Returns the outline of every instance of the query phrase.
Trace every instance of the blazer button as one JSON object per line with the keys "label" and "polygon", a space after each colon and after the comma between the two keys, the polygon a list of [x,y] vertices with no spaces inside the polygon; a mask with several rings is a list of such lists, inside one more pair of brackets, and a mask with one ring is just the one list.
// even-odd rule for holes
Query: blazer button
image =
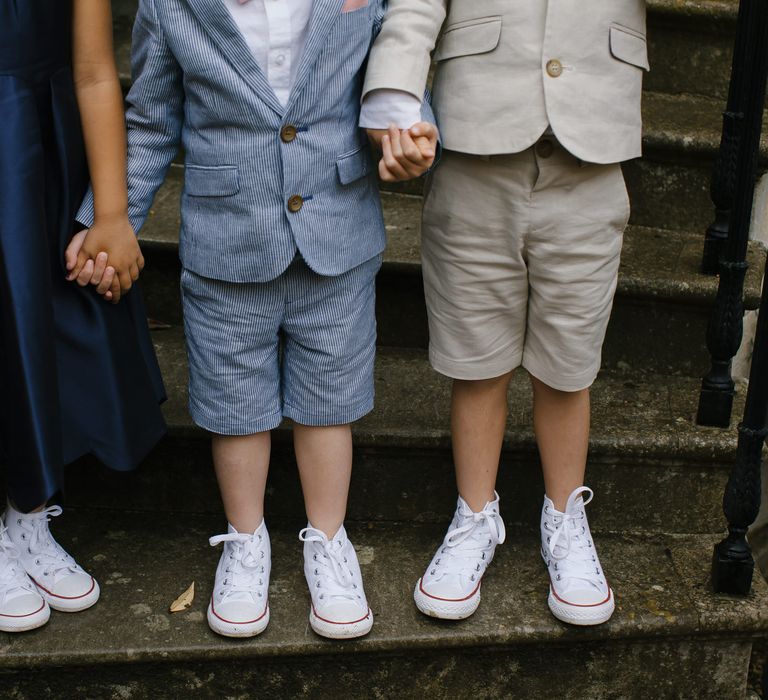
{"label": "blazer button", "polygon": [[285,125],[281,130],[280,134],[281,138],[284,143],[290,143],[295,140],[297,134],[297,130],[295,126],[291,125]]}
{"label": "blazer button", "polygon": [[562,63],[557,59],[552,59],[547,62],[546,66],[546,70],[549,76],[555,78],[559,77],[562,73],[563,69]]}
{"label": "blazer button", "polygon": [[298,195],[293,195],[295,196],[290,197],[287,204],[289,211],[293,213],[299,212],[302,209],[304,201],[302,197]]}

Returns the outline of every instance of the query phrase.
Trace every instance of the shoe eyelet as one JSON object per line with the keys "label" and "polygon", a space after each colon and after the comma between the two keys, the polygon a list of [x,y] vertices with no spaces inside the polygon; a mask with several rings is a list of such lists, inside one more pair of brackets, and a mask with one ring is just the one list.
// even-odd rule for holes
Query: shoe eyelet
{"label": "shoe eyelet", "polygon": [[314,571],[314,575],[318,576],[319,574],[317,567]]}
{"label": "shoe eyelet", "polygon": [[553,567],[555,569],[553,570],[558,570],[558,565],[556,562]]}
{"label": "shoe eyelet", "polygon": [[261,592],[258,592],[258,597],[260,598],[264,597],[263,596]]}
{"label": "shoe eyelet", "polygon": [[434,576],[436,572],[436,570],[434,569],[430,571],[430,575]]}
{"label": "shoe eyelet", "polygon": [[481,557],[483,561],[484,560],[486,559],[486,554],[487,553],[483,552]]}
{"label": "shoe eyelet", "polygon": [[476,579],[475,575],[473,574],[470,578],[471,581],[475,581]]}
{"label": "shoe eyelet", "polygon": [[21,536],[22,539],[26,540],[26,535],[24,532]]}
{"label": "shoe eyelet", "polygon": [[556,580],[560,581],[561,579],[561,575],[559,574],[556,576]]}
{"label": "shoe eyelet", "polygon": [[17,519],[17,524],[20,525],[22,524],[22,519],[18,518],[20,519]]}
{"label": "shoe eyelet", "polygon": [[476,567],[476,571],[479,572],[481,568],[480,564],[478,563]]}
{"label": "shoe eyelet", "polygon": [[316,588],[320,588],[321,587],[321,583],[319,580],[316,584]]}
{"label": "shoe eyelet", "polygon": [[343,563],[346,563],[344,564],[348,563],[348,561],[346,557],[343,558]]}
{"label": "shoe eyelet", "polygon": [[313,556],[313,560],[316,561],[317,561],[317,554],[314,554]]}
{"label": "shoe eyelet", "polygon": [[546,541],[548,542],[546,543],[550,543],[550,539],[552,538],[548,537],[547,537]]}
{"label": "shoe eyelet", "polygon": [[488,541],[488,545],[491,545],[492,543],[492,541],[489,537]]}
{"label": "shoe eyelet", "polygon": [[323,600],[324,598],[324,594],[321,594],[319,597],[320,600]]}
{"label": "shoe eyelet", "polygon": [[357,584],[353,583],[353,589],[357,589],[358,588]]}

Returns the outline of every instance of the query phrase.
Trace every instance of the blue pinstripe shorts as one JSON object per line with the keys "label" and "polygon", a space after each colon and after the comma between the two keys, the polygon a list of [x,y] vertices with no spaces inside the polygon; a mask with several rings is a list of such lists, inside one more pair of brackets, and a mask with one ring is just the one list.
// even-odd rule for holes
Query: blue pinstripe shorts
{"label": "blue pinstripe shorts", "polygon": [[233,283],[204,277],[184,268],[181,281],[187,352],[190,366],[189,389],[189,409],[195,423],[212,432],[225,435],[247,435],[278,427],[283,417],[311,426],[340,425],[355,421],[372,410],[374,395],[373,376],[376,334],[375,305],[375,278],[381,264],[380,255],[338,276],[322,276],[312,271],[299,255],[286,271],[274,280],[264,283]]}

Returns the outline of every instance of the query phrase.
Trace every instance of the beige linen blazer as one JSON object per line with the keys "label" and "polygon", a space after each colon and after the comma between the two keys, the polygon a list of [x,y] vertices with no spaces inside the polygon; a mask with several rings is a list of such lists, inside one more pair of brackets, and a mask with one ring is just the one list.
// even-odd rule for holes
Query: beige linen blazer
{"label": "beige linen blazer", "polygon": [[433,102],[446,149],[483,155],[521,152],[532,145],[550,125],[557,139],[577,158],[592,163],[616,163],[641,155],[641,100],[643,71],[648,69],[645,0],[389,0],[389,9],[369,60],[363,95],[377,89],[400,89],[420,98],[426,84],[433,50],[437,66],[433,88]]}

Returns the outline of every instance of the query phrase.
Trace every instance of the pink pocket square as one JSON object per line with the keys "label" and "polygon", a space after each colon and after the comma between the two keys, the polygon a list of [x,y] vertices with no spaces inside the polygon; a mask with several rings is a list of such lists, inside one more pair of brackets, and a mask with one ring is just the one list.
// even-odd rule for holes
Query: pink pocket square
{"label": "pink pocket square", "polygon": [[370,0],[345,0],[345,1],[342,7],[342,13],[348,13],[368,6]]}

